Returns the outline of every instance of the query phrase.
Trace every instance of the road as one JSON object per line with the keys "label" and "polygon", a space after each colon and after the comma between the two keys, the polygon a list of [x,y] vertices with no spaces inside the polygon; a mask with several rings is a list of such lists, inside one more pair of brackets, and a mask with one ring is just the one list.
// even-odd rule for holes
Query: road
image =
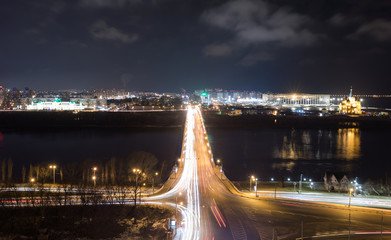
{"label": "road", "polygon": [[[327,193],[316,192],[310,193],[312,192],[303,192],[299,195],[297,192],[273,191],[258,191],[258,195],[268,197],[274,198],[275,194],[279,198],[307,201],[319,202],[340,204],[344,205],[348,205],[349,201],[349,194]],[[373,207],[380,208],[391,209],[391,198],[387,197],[382,197],[364,196],[358,195],[360,196],[351,196],[351,206]],[[255,196],[255,192],[251,192],[249,196]]]}
{"label": "road", "polygon": [[[184,161],[182,174],[174,188],[163,194],[156,196],[154,200],[165,199],[178,202],[178,195],[180,200],[186,202],[181,210],[184,220],[183,232],[178,232],[177,239],[231,239],[235,240],[244,239],[295,239],[301,236],[309,236],[335,234],[347,235],[350,231],[354,240],[354,234],[362,234],[375,233],[381,230],[386,233],[391,231],[391,212],[386,210],[366,209],[353,206],[350,209],[342,205],[322,204],[284,199],[258,199],[235,194],[223,183],[228,181],[224,175],[218,173],[213,161],[213,156],[200,110],[196,108],[188,111],[185,134],[184,149],[181,157]],[[365,236],[359,239],[371,239]],[[225,181],[221,181],[221,176]]]}
{"label": "road", "polygon": [[[247,193],[239,192],[225,176],[215,165],[211,148],[201,112],[198,107],[188,107],[182,150],[177,173],[167,181],[158,194],[143,198],[144,203],[165,204],[176,208],[176,218],[181,220],[174,235],[174,239],[196,240],[200,239],[211,240],[218,240],[297,239],[302,236],[306,239],[348,239],[348,235],[352,235],[350,239],[375,239],[370,237],[376,235],[376,239],[380,239],[380,231],[385,235],[381,239],[391,239],[391,210],[359,207],[359,202],[353,200],[354,204],[350,207],[343,203],[346,199],[332,198],[327,198],[328,195],[301,195],[298,199],[294,199],[296,195],[279,193],[275,199],[272,193],[263,192],[263,196],[257,197]],[[334,204],[338,199],[344,204]],[[379,204],[388,204],[386,200]]]}

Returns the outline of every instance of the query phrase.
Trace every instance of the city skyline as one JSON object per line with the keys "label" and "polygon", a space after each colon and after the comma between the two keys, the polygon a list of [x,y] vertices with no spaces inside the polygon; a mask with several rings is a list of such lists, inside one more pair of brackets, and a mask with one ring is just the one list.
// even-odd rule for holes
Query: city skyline
{"label": "city skyline", "polygon": [[153,1],[124,0],[106,1],[79,0],[69,1],[18,1],[2,1],[0,11],[1,24],[0,30],[3,37],[0,41],[0,84],[9,88],[60,89],[88,89],[115,88],[130,91],[179,92],[183,89],[191,92],[197,89],[223,87],[227,89],[254,90],[265,92],[295,92],[344,94],[352,84],[357,94],[371,93],[389,94],[390,85],[388,78],[391,72],[388,66],[391,36],[390,3],[386,1],[321,1],[304,3],[297,1],[255,1],[251,0],[213,1],[179,1],[175,0]]}

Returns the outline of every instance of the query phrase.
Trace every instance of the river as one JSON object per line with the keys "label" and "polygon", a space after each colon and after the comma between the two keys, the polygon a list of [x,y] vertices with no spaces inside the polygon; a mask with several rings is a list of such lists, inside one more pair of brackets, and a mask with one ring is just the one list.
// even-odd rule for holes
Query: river
{"label": "river", "polygon": [[[326,171],[341,173],[346,173],[352,177],[357,177],[362,181],[369,179],[385,179],[387,172],[391,177],[391,163],[389,153],[390,142],[389,137],[391,132],[378,130],[361,130],[357,128],[347,128],[332,130],[266,128],[253,130],[245,129],[232,129],[212,127],[208,131],[215,159],[221,159],[226,175],[233,180],[246,180],[252,173],[262,180],[277,179],[279,175],[296,181],[301,173],[306,177],[314,180],[321,181]],[[134,151],[144,151],[152,153],[158,158],[160,165],[164,162],[166,174],[180,154],[183,132],[183,128],[151,128],[125,131],[96,129],[64,131],[31,131],[25,132],[3,131],[0,135],[0,161],[12,157],[14,165],[14,175],[19,176],[21,166],[39,162],[54,163],[59,165],[74,161],[79,162],[90,159],[96,162],[106,162],[112,157],[125,158]]]}

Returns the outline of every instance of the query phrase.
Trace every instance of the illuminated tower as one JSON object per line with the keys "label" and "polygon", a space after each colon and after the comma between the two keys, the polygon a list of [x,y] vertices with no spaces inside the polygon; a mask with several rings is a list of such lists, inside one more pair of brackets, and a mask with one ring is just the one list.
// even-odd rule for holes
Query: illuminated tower
{"label": "illuminated tower", "polygon": [[349,97],[344,99],[339,105],[339,113],[346,114],[362,114],[361,107],[361,103],[360,101],[356,101],[355,97],[353,97],[352,90],[352,86],[350,89]]}

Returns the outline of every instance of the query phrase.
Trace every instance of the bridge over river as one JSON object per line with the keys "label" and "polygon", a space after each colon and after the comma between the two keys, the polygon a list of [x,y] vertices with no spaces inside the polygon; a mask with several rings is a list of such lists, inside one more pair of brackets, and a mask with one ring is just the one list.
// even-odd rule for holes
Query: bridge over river
{"label": "bridge over river", "polygon": [[391,234],[391,211],[387,209],[380,209],[357,206],[360,202],[348,207],[348,197],[341,196],[339,202],[327,202],[327,193],[320,198],[303,198],[284,196],[275,196],[263,192],[257,196],[251,193],[246,193],[238,191],[214,162],[213,155],[200,109],[196,107],[188,107],[182,150],[177,172],[156,195],[150,196],[142,199],[147,202],[164,203],[175,207],[181,219],[174,234],[174,239],[204,239],[208,240],[217,239],[228,240],[259,239],[380,239],[381,234],[385,240],[387,234]]}

